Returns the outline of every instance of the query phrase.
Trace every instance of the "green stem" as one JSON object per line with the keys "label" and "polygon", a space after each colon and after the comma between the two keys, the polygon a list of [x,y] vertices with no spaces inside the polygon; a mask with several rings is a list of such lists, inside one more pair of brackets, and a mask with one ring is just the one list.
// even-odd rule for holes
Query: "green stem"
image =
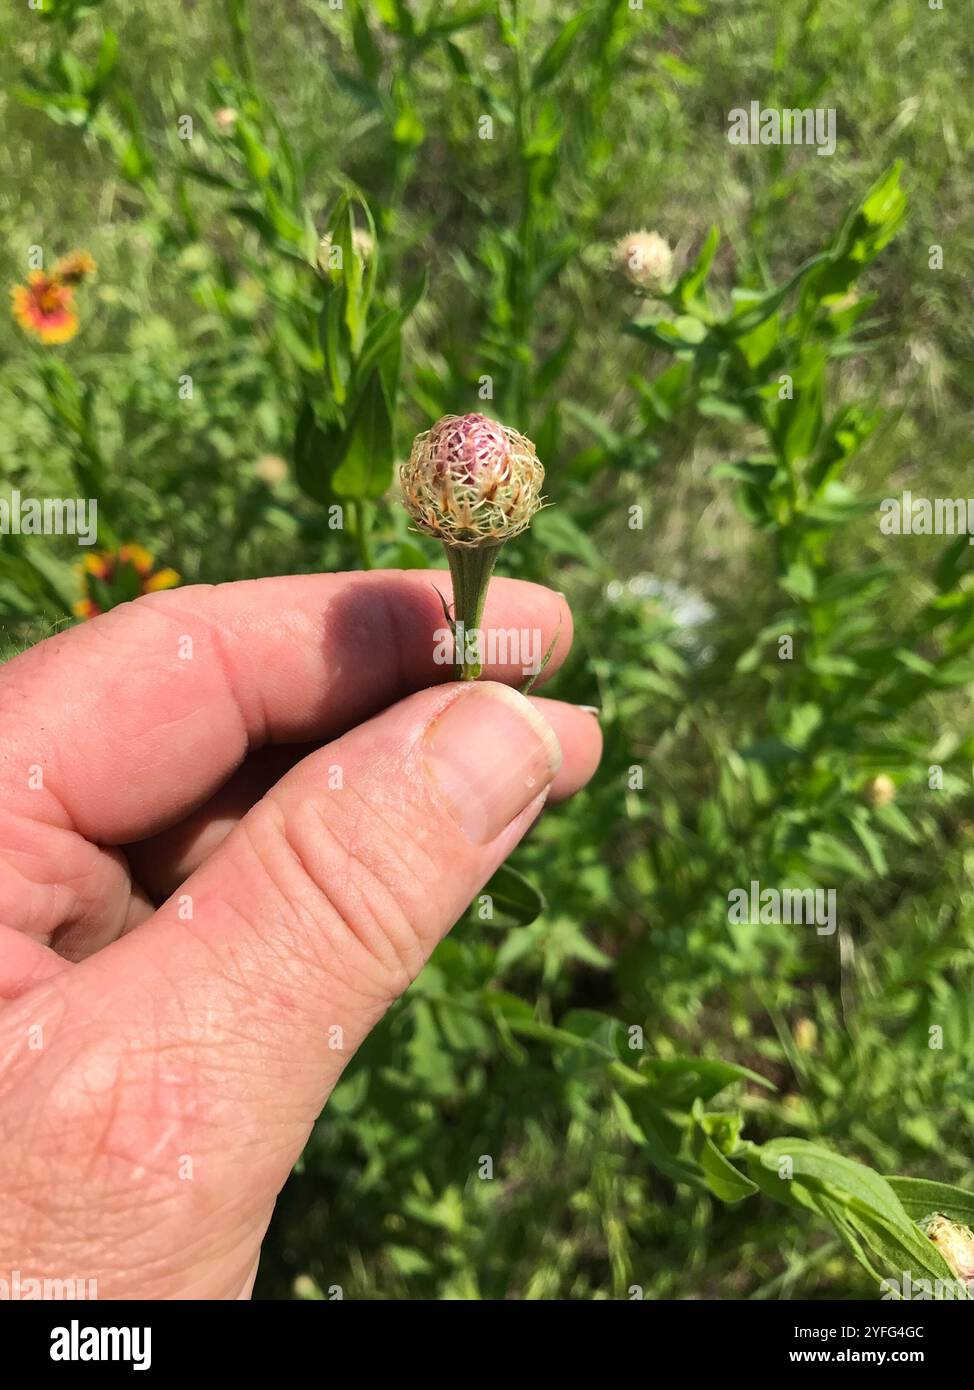
{"label": "green stem", "polygon": [[238,71],[251,86],[255,85],[256,73],[251,37],[250,13],[248,0],[228,0],[227,6],[228,16],[231,28],[233,49]]}
{"label": "green stem", "polygon": [[530,367],[532,340],[533,296],[531,290],[534,274],[535,250],[535,195],[532,164],[525,153],[531,127],[530,84],[526,68],[527,27],[524,14],[515,0],[512,9],[516,39],[514,59],[514,102],[515,130],[520,176],[517,256],[513,268],[513,351],[510,366],[509,413],[521,428],[528,429],[527,411],[531,392]]}
{"label": "green stem", "polygon": [[472,548],[445,545],[453,585],[454,607],[454,623],[462,635],[459,664],[454,668],[454,679],[465,681],[478,679],[483,667],[475,661],[467,661],[466,641],[469,634],[480,629],[490,580],[501,544],[488,544]]}
{"label": "green stem", "polygon": [[363,570],[370,570],[375,566],[370,546],[369,535],[371,520],[368,503],[364,501],[351,501],[350,506],[353,517],[353,526],[360,562]]}

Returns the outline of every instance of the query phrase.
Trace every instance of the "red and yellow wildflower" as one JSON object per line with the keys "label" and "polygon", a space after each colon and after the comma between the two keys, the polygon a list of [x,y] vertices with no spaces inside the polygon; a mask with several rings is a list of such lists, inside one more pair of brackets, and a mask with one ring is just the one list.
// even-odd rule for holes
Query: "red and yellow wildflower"
{"label": "red and yellow wildflower", "polygon": [[61,258],[50,273],[38,269],[30,272],[26,285],[17,285],[11,290],[13,315],[22,329],[48,346],[69,342],[78,331],[79,322],[74,303],[75,287],[96,271],[96,263],[88,251],[73,251]]}
{"label": "red and yellow wildflower", "polygon": [[116,551],[104,551],[85,556],[80,568],[83,596],[74,606],[75,615],[84,619],[92,618],[113,607],[144,594],[174,587],[181,581],[177,571],[169,567],[155,569],[153,558],[143,545],[125,544]]}

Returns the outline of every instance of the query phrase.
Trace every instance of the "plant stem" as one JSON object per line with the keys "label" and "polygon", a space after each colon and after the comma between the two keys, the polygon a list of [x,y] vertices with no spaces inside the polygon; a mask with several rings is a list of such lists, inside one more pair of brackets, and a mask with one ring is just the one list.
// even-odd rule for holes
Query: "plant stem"
{"label": "plant stem", "polygon": [[454,669],[454,678],[463,681],[476,680],[480,675],[483,667],[475,660],[467,661],[467,640],[470,634],[479,631],[483,615],[489,583],[500,548],[500,544],[489,544],[471,548],[445,545],[453,586],[454,608],[454,621],[459,637],[459,662]]}
{"label": "plant stem", "polygon": [[251,38],[250,16],[248,0],[228,0],[227,7],[228,17],[231,27],[233,51],[238,71],[251,86],[255,85],[256,73]]}
{"label": "plant stem", "polygon": [[367,502],[360,500],[350,502],[353,518],[353,526],[360,562],[363,570],[371,570],[374,566],[374,562],[369,541],[369,532],[371,519]]}
{"label": "plant stem", "polygon": [[513,267],[513,351],[510,366],[509,413],[521,428],[527,429],[529,425],[527,414],[531,392],[532,321],[534,309],[532,289],[535,255],[535,202],[532,164],[525,152],[531,128],[530,83],[526,68],[527,27],[524,14],[517,1],[513,0],[512,11],[516,41],[514,57],[514,101],[515,131],[520,173],[518,235],[518,248]]}

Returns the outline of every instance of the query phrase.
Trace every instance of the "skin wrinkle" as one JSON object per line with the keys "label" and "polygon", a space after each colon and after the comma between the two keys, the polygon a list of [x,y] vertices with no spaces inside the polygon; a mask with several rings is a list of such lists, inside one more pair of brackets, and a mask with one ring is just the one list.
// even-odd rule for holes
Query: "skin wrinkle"
{"label": "skin wrinkle", "polygon": [[[400,820],[393,820],[386,811],[384,803],[376,798],[370,799],[353,783],[343,788],[343,797],[347,794],[361,809],[357,816],[345,817],[342,828],[347,842],[339,846],[348,852],[350,862],[359,863],[371,882],[375,882],[389,895],[388,899],[393,911],[405,917],[388,882],[375,865],[380,861],[383,868],[387,867],[389,854],[377,855],[367,861],[358,847],[370,845],[369,834],[360,834],[364,826],[367,831],[379,824],[387,833],[387,842],[395,864],[394,882],[397,888],[401,885],[403,871],[410,875],[423,895],[428,891],[429,879],[423,879],[411,863],[400,859],[399,848],[405,840],[422,858],[434,878],[437,871],[432,855],[413,837],[414,817],[406,816]],[[329,836],[338,843],[337,831],[327,819],[328,812],[324,803],[311,801],[312,806]],[[406,919],[406,926],[418,937],[411,922]],[[405,752],[404,761],[410,756]]]}
{"label": "skin wrinkle", "polygon": [[[213,1046],[214,1039],[205,1028],[201,1029],[198,1009],[186,1003],[187,984],[190,988],[201,975],[211,980],[221,980],[232,991],[220,1013],[221,1019],[240,1017],[254,1006],[254,990],[245,977],[254,973],[250,966],[230,969],[227,950],[234,951],[234,939],[217,951],[197,918],[186,921],[175,917],[168,920],[167,929],[178,926],[191,942],[194,951],[201,951],[209,959],[206,965],[194,963],[188,971],[185,951],[173,951],[171,939],[166,941],[167,950],[156,949],[166,939],[151,930],[142,944],[143,978],[148,970],[149,980],[139,992],[139,999],[146,995],[150,1002],[158,997],[166,1001],[166,1014],[156,1016],[147,1048],[156,1053],[185,1051],[198,1057]],[[116,989],[111,996],[102,995],[109,1018],[124,1005]],[[86,961],[81,968],[86,974],[98,971],[102,961],[96,956]],[[211,988],[211,998],[222,997]],[[218,911],[222,913],[224,899],[220,899]],[[225,1032],[225,1023],[221,1022],[220,1029]]]}
{"label": "skin wrinkle", "polygon": [[[228,1078],[249,1079],[259,1072],[265,1029],[255,1038],[255,1032],[262,1017],[259,1000],[244,979],[242,970],[235,974],[226,969],[226,962],[212,951],[203,934],[192,933],[194,945],[200,945],[220,963],[219,976],[244,998],[244,1009],[231,999],[217,1011],[208,1011],[202,1026],[196,1012],[185,1009],[179,980],[174,978],[170,998],[181,1010],[183,1021],[182,1027],[168,1016],[157,1022],[148,1050],[160,1057],[170,1053],[179,1058],[186,1057],[186,1066],[196,1072],[201,1089],[219,1094]],[[236,1112],[232,1107],[226,1114],[220,1113],[218,1124],[222,1134],[235,1128]],[[241,1029],[236,1047],[228,1054],[234,1038],[234,1023],[238,1023]],[[237,1056],[237,1065],[229,1066],[219,1060],[227,1055]],[[218,1023],[213,1022],[213,1012],[218,1014]],[[172,1041],[166,1041],[169,1033],[173,1033]]]}
{"label": "skin wrinkle", "polygon": [[[231,1107],[229,1131],[222,1112],[219,1118],[201,1112],[195,1096],[204,1090],[203,1078],[192,1053],[181,1073],[167,1074],[160,1065],[166,1049],[147,1046],[141,1049],[118,1049],[119,1080],[111,1090],[111,1105],[103,1113],[96,1095],[90,1098],[99,1123],[90,1158],[89,1176],[122,1195],[133,1184],[138,1184],[140,1205],[157,1197],[161,1201],[192,1194],[202,1205],[207,1219],[222,1205],[222,1200],[207,1183],[183,1188],[175,1165],[176,1155],[206,1152],[208,1146],[216,1152],[241,1148],[235,1133],[241,1126]],[[153,1145],[138,1135],[143,1109],[160,1116],[161,1131]],[[185,1127],[198,1120],[206,1120],[206,1141],[202,1143]],[[170,1148],[172,1162],[153,1165],[154,1155],[161,1159],[165,1148]],[[136,1120],[131,1141],[125,1141],[130,1111]],[[154,1184],[143,1181],[147,1173],[153,1176]],[[123,1143],[114,1144],[120,1128]],[[131,1105],[132,1094],[144,1099]],[[189,1051],[183,1044],[178,1054]],[[132,1068],[133,1059],[139,1062],[138,1068]]]}
{"label": "skin wrinkle", "polygon": [[[386,991],[392,999],[413,981],[425,958],[411,924],[385,882],[380,878],[371,862],[367,862],[359,846],[358,830],[375,812],[353,786],[352,790],[365,813],[344,826],[342,837],[329,821],[324,806],[313,801],[306,803],[306,807],[342,862],[345,872],[331,875],[343,888],[341,905],[332,893],[329,898],[343,923],[372,958],[388,973],[391,962],[381,959],[377,948],[386,945],[395,963]],[[405,928],[408,936],[419,950],[419,961],[411,963],[406,959],[408,942],[401,943],[402,930],[393,930],[393,923]],[[382,890],[386,911],[385,916],[372,907],[367,885]],[[296,834],[290,829],[288,839],[293,849],[296,845]],[[315,882],[325,876],[308,870]],[[307,869],[306,855],[299,851],[301,861]],[[369,920],[367,924],[361,916],[363,908]],[[395,966],[400,973],[397,980]]]}
{"label": "skin wrinkle", "polygon": [[[233,1025],[243,1027],[239,1020],[247,1018],[246,1030],[239,1034],[244,1046],[237,1049],[241,1062],[240,1073],[249,1076],[263,1061],[265,1071],[269,1044],[278,1047],[282,1036],[280,1027],[269,1023],[265,996],[255,996],[253,986],[246,981],[255,975],[255,965],[240,966],[235,974],[226,969],[226,947],[222,946],[220,952],[213,950],[198,920],[178,922],[195,944],[203,946],[213,957],[220,976],[245,997],[247,1009],[229,1008],[224,1013]],[[306,989],[308,960],[297,955],[292,942],[287,952],[274,949],[275,958],[283,965],[289,967],[296,984]],[[255,925],[226,898],[221,897],[217,911],[220,916],[230,915],[242,930],[231,935],[231,942],[255,936]],[[293,1058],[285,1049],[279,1055],[280,1071],[293,1073]],[[370,1004],[363,1012],[368,1020],[361,1025],[363,1034],[375,1017],[375,1007]],[[267,940],[256,938],[262,951],[275,944],[273,936]],[[295,974],[295,959],[302,960],[304,968],[300,974]],[[357,1006],[345,1005],[345,1013],[359,1013]],[[309,1069],[317,1075],[318,1065],[309,1062]],[[319,961],[310,961],[310,968],[319,969]],[[228,1034],[227,1025],[223,1024],[224,1042]],[[209,1039],[202,1039],[202,1046],[210,1047]],[[309,918],[308,926],[313,929],[315,925]],[[227,1075],[225,1067],[220,1075]]]}
{"label": "skin wrinkle", "polygon": [[41,984],[69,967],[70,963],[55,954],[49,946],[23,932],[0,923],[0,1016],[5,1004],[12,1004]]}
{"label": "skin wrinkle", "polygon": [[[76,890],[74,913],[61,914],[61,921],[51,932],[51,942],[66,958],[75,960],[88,953],[88,949],[115,941],[124,931],[132,905],[133,891],[138,888],[133,882],[126,857],[122,851],[114,848],[102,848],[89,874],[89,878],[99,871],[107,881],[101,892],[102,908],[112,909],[106,921],[104,915],[99,919],[95,913],[95,894],[91,889],[85,897]],[[80,931],[83,924],[87,929]]]}
{"label": "skin wrinkle", "polygon": [[[15,1000],[0,1006],[0,1097],[6,1090],[13,1090],[19,1081],[18,1068],[38,1064],[55,1037],[63,1031],[58,1026],[68,1010],[68,1000],[59,988],[60,977],[51,977]],[[45,1051],[33,1051],[28,1047],[29,1036],[28,1029],[35,1024],[41,1024]],[[10,1038],[5,1050],[1,1044],[4,1032]],[[3,1121],[3,1109],[0,1105],[0,1125]],[[52,1019],[45,1010],[49,1010],[54,1014]]]}
{"label": "skin wrinkle", "polygon": [[[139,1296],[151,1300],[165,1296],[193,1299],[195,1285],[191,1282],[187,1284],[181,1279],[179,1292],[166,1295],[157,1291],[172,1283],[172,1270],[166,1268],[167,1255],[163,1254],[155,1258],[124,1266],[114,1272],[113,1284],[124,1289],[132,1281],[149,1280],[149,1288]],[[228,1238],[214,1245],[212,1241],[208,1243],[202,1234],[193,1237],[184,1248],[183,1254],[190,1257],[189,1268],[184,1272],[187,1278],[206,1281],[201,1267],[212,1258],[212,1252],[238,1260],[245,1266],[249,1258],[249,1250],[243,1247],[248,1233],[241,1233],[237,1239],[231,1239],[228,1232]],[[228,1272],[225,1294],[206,1293],[205,1297],[229,1297],[238,1280],[236,1272]],[[151,1282],[154,1278],[157,1282],[155,1286]]]}
{"label": "skin wrinkle", "polygon": [[[344,898],[353,897],[357,907],[353,910],[350,901],[343,901],[340,915],[355,937],[378,960],[378,954],[374,942],[388,945],[405,982],[389,997],[394,998],[415,979],[425,959],[419,939],[408,916],[401,908],[394,895],[350,835],[344,845],[327,821],[327,815],[322,806],[312,803],[309,808],[335,847],[344,850],[346,868],[357,867],[360,873],[348,872],[342,880],[345,889]],[[373,907],[367,885],[381,891],[384,901],[382,910]],[[368,815],[369,807],[359,793],[355,792]],[[368,931],[361,922],[363,912],[369,918]],[[409,959],[417,952],[419,961]],[[383,817],[376,815],[375,820],[383,821]],[[410,953],[410,942],[415,950]]]}
{"label": "skin wrinkle", "polygon": [[[163,593],[144,596],[154,601],[152,606],[169,620],[181,617],[182,623],[170,621],[170,626],[184,629],[175,635],[175,643],[182,635],[190,635],[194,645],[194,660],[196,660],[197,634],[185,628],[200,627],[209,640],[209,648],[216,660],[216,665],[222,677],[225,692],[240,718],[243,746],[237,766],[242,762],[248,751],[255,751],[266,744],[270,720],[257,683],[251,681],[250,706],[257,716],[253,717],[250,710],[245,709],[237,675],[227,652],[221,627],[204,609],[188,613],[169,600],[173,596]],[[183,592],[192,593],[202,588],[204,600],[207,596],[206,591],[214,592],[221,586],[193,585]]]}
{"label": "skin wrinkle", "polygon": [[[401,824],[394,824],[383,811],[382,803],[368,801],[358,787],[352,785],[347,788],[361,803],[365,817],[377,820],[390,832],[390,843],[397,846],[401,841],[401,837],[405,835],[414,849],[420,854],[429,868],[431,875],[435,879],[439,869],[431,853],[415,839],[412,829],[415,818],[407,813]],[[419,756],[415,745],[404,752],[403,759],[405,773],[415,785],[422,785],[417,765]],[[423,895],[428,891],[429,880],[421,879],[418,870],[413,870],[411,864],[397,865],[397,869],[405,868],[412,873]],[[434,718],[438,718],[453,701],[445,702]]]}
{"label": "skin wrinkle", "polygon": [[[118,1039],[106,1039],[100,1051],[86,1049],[80,1057],[81,1078],[73,1064],[61,1078],[62,1087],[71,1095],[71,1115],[77,1115],[81,1142],[75,1147],[75,1162],[82,1166],[81,1179],[75,1188],[81,1206],[87,1211],[92,1188],[119,1205],[123,1214],[130,1210],[129,1194],[136,1194],[140,1212],[152,1204],[192,1199],[199,1209],[199,1221],[205,1224],[222,1201],[210,1185],[198,1183],[186,1188],[179,1180],[176,1163],[178,1154],[207,1152],[207,1144],[196,1131],[204,1117],[198,1102],[199,1079],[191,1063],[173,1073],[170,1063],[149,1047],[134,1055]],[[48,1119],[60,1130],[73,1127],[56,1104],[54,1116],[47,1105]],[[97,1068],[107,1062],[118,1073],[115,1080]],[[95,1089],[83,1084],[95,1065]],[[70,1206],[70,1190],[62,1194],[58,1206],[63,1215],[66,1196]],[[171,1156],[168,1165],[161,1157],[167,1150]],[[82,1198],[87,1185],[89,1197]]]}
{"label": "skin wrinkle", "polygon": [[[7,859],[6,852],[0,852],[0,912],[7,921],[19,917],[20,921],[19,929],[48,945],[58,916],[56,908],[60,884],[40,884],[26,876]],[[24,901],[23,890],[18,894],[18,883],[28,885],[26,912],[22,905]],[[39,897],[42,901],[42,906],[37,908],[34,904]],[[15,912],[15,905],[21,904],[20,913]],[[53,906],[47,904],[53,898]]]}
{"label": "skin wrinkle", "polygon": [[[276,1075],[287,1076],[297,1064],[284,1046],[277,1046],[274,1061],[268,1055],[269,1044],[280,1037],[280,1029],[271,1027],[266,1016],[255,1009],[248,1013],[244,1022],[231,1008],[222,1012],[219,1036],[197,1041],[193,1044],[192,1063],[199,1073],[201,1089],[221,1088],[236,1092],[247,1088],[256,1080],[263,1090],[267,1079]],[[219,1116],[221,1130],[239,1131],[243,1122],[238,1122],[232,1107],[227,1114]],[[293,1121],[293,1105],[288,1116]]]}
{"label": "skin wrinkle", "polygon": [[[117,1056],[114,1060],[114,1074],[113,1083],[109,1089],[109,1103],[107,1113],[99,1117],[101,1122],[94,1132],[93,1140],[89,1148],[87,1177],[93,1177],[105,1160],[114,1157],[111,1136],[118,1125],[121,1100],[121,1087],[118,1083],[122,1073],[122,1061]],[[85,1133],[87,1138],[92,1139],[87,1130],[91,1122],[86,1116]]]}
{"label": "skin wrinkle", "polygon": [[[310,870],[288,829],[288,818],[273,799],[267,798],[264,804],[268,816],[273,819],[274,841],[298,870],[303,881],[310,886],[319,905],[318,911],[312,911],[300,898],[283,887],[269,867],[267,850],[259,844],[259,836],[250,835],[250,842],[255,855],[292,915],[303,923],[305,940],[313,941],[319,937],[326,938],[337,954],[332,958],[317,957],[310,962],[313,972],[338,980],[352,993],[366,999],[371,998],[383,1011],[388,1004],[388,985],[381,987],[378,993],[372,994],[351,979],[347,953],[341,950],[341,929],[345,928],[344,938],[364,948],[374,964],[383,965],[358,937],[351,925],[344,920],[329,891],[319,884],[317,875]],[[333,844],[344,854],[346,850],[326,824],[322,822]],[[330,930],[323,930],[323,917],[319,906],[324,906],[328,915]],[[240,825],[250,833],[249,818]],[[341,966],[343,975],[336,975],[336,964]],[[359,969],[356,974],[368,973]],[[293,937],[289,945],[294,948]]]}
{"label": "skin wrinkle", "polygon": [[[34,792],[31,812],[10,811],[31,826],[43,830],[48,828],[55,834],[60,830],[76,835],[83,847],[92,849],[99,854],[99,849],[81,831],[66,801],[50,778],[45,754],[36,759],[45,768],[44,791],[47,795],[39,799]],[[74,927],[88,912],[87,901],[83,911],[78,911],[77,900],[86,896],[76,892],[69,909],[58,910],[58,894],[71,885],[61,878],[57,884],[43,885],[52,887],[54,900],[43,935],[53,939],[61,931]],[[138,886],[133,883],[124,854],[116,848],[105,846],[100,852],[114,860],[122,870],[124,877],[117,885],[123,893],[119,901],[115,921],[106,935],[109,941],[119,935],[127,919],[132,893]],[[54,821],[47,821],[34,814],[39,808],[48,812],[53,809],[60,813]],[[105,859],[95,858],[88,872],[91,876],[104,869]],[[111,901],[111,894],[101,890],[101,902]],[[17,686],[6,682],[2,687],[6,694]],[[48,850],[48,859],[58,862],[60,856]],[[12,868],[5,856],[0,858],[0,863]],[[189,716],[184,715],[181,720],[167,721],[176,725]],[[93,900],[97,890],[92,890],[87,896]],[[42,844],[38,857],[44,853]],[[164,727],[157,723],[154,728]]]}
{"label": "skin wrinkle", "polygon": [[[151,1218],[145,1225],[145,1234],[153,1238],[159,1254],[143,1251],[137,1261],[123,1263],[112,1257],[112,1240],[93,1246],[89,1206],[79,1201],[76,1208],[64,1209],[58,1215],[58,1239],[62,1247],[60,1258],[64,1266],[98,1271],[101,1297],[123,1294],[133,1282],[143,1285],[145,1274],[159,1270],[159,1284],[172,1283],[171,1252],[167,1244],[167,1234],[172,1224],[172,1213],[160,1212],[162,1201],[139,1194],[138,1207],[140,1222],[144,1222],[147,1212]],[[246,1213],[241,1212],[237,1222],[215,1238],[200,1224],[192,1226],[181,1244],[181,1254],[191,1253],[195,1263],[201,1266],[210,1259],[213,1249],[230,1252],[239,1244],[242,1261],[250,1244]],[[17,1268],[32,1267],[33,1248],[22,1240],[18,1245],[13,1263]],[[118,1213],[119,1219],[127,1219],[130,1203]],[[64,1235],[74,1236],[75,1240],[64,1248]],[[87,1219],[78,1224],[72,1222],[76,1215]],[[140,1296],[153,1297],[147,1289]],[[165,1198],[165,1204],[171,1207],[171,1198]],[[120,1254],[123,1247],[115,1247]]]}
{"label": "skin wrinkle", "polygon": [[[356,827],[378,821],[390,832],[389,844],[398,847],[392,857],[394,862],[393,879],[395,887],[385,879],[373,863],[365,864],[360,854],[355,858],[365,869],[371,880],[383,889],[388,905],[400,920],[409,936],[419,945],[420,957],[417,967],[409,963],[398,945],[399,933],[395,934],[394,945],[411,984],[425,963],[426,955],[421,928],[397,897],[397,892],[402,890],[404,872],[413,883],[421,901],[428,894],[430,882],[435,881],[438,874],[438,868],[432,855],[415,837],[410,819],[406,817],[402,825],[394,825],[375,804],[369,803],[356,787],[349,787],[362,805],[363,814],[356,823]],[[424,880],[420,871],[401,851],[404,843],[409,845],[429,869],[429,877]],[[388,856],[382,856],[383,868],[388,868]],[[385,924],[387,932],[390,924],[388,920]]]}
{"label": "skin wrinkle", "polygon": [[[59,933],[88,922],[93,928],[96,908],[101,907],[98,937],[112,939],[119,934],[128,910],[131,878],[123,852],[94,846],[72,829],[41,825],[23,812],[9,811],[15,823],[4,831],[6,843],[0,851],[0,903],[9,894],[6,910],[0,905],[0,915],[18,922],[19,929],[48,944]],[[29,874],[28,867],[57,871],[57,881],[40,881]],[[40,843],[25,848],[10,844],[10,840],[27,839],[37,836]],[[114,917],[104,923],[105,904],[114,907]],[[29,885],[30,892],[25,903],[23,888],[17,885]]]}
{"label": "skin wrinkle", "polygon": [[[237,944],[235,938],[218,950],[204,929],[204,916],[197,911],[206,899],[194,899],[194,916],[189,919],[166,915],[167,927],[180,929],[192,942],[194,949],[202,950],[213,964],[200,973],[221,981],[248,1001],[253,1000],[253,990],[247,982],[243,971],[229,969],[230,963],[236,963]],[[174,976],[171,983],[173,997],[184,1011],[185,1025],[191,1029],[198,1016],[195,1010],[186,1009],[183,999],[184,985],[193,978],[187,974],[185,956],[181,951],[178,956],[181,974]],[[164,977],[170,958],[165,949],[159,952],[154,965]],[[155,952],[157,942],[165,947],[169,941],[160,941],[157,934],[143,943],[143,948],[151,954]],[[220,913],[232,909],[227,898],[221,896],[217,899]],[[236,914],[242,924],[249,925],[242,915]],[[204,1037],[200,1040],[205,1044],[208,1040]]]}
{"label": "skin wrinkle", "polygon": [[[339,840],[336,832],[329,822],[324,805],[314,805],[319,823],[339,851],[344,852],[345,866],[356,863],[364,872],[369,882],[382,889],[390,914],[384,918],[370,907],[365,886],[357,884],[355,875],[345,874],[339,881],[356,885],[358,901],[369,909],[372,925],[387,937],[397,956],[408,985],[416,978],[428,954],[422,943],[422,931],[395,895],[402,890],[403,870],[413,880],[421,901],[427,897],[430,882],[436,880],[439,870],[433,857],[413,834],[413,820],[408,815],[395,824],[384,811],[381,804],[367,799],[357,786],[351,785],[343,790],[352,793],[362,807],[363,814],[347,825],[344,841]],[[379,871],[371,858],[368,862],[356,848],[352,836],[363,824],[371,828],[379,822],[388,833],[390,846],[396,846],[394,888]],[[417,785],[423,785],[414,766],[418,753],[415,747],[404,751],[405,774]],[[401,931],[392,932],[392,916],[398,919],[408,935],[419,947],[418,961],[401,942]],[[404,841],[422,858],[429,871],[427,879],[401,851]],[[362,934],[351,920],[350,909],[344,905],[338,914],[362,942]],[[457,691],[444,701],[430,722],[442,715],[462,692]],[[309,870],[303,855],[299,853],[298,857],[306,873],[316,882],[319,876]],[[397,651],[401,649],[404,633],[396,634]],[[370,837],[367,833],[361,842],[367,845]],[[289,835],[289,843],[295,848],[293,835]],[[275,799],[273,791],[267,800]]]}
{"label": "skin wrinkle", "polygon": [[[139,1192],[136,1199],[141,1223],[148,1212],[152,1219],[144,1224],[145,1235],[153,1238],[159,1254],[143,1253],[136,1263],[122,1264],[103,1255],[87,1267],[98,1267],[102,1298],[111,1287],[124,1289],[132,1279],[141,1281],[145,1274],[159,1270],[162,1282],[167,1276],[163,1273],[169,1265],[168,1278],[172,1280],[171,1251],[167,1242],[167,1234],[172,1224],[172,1194],[150,1194]],[[232,1225],[215,1236],[201,1221],[192,1225],[181,1241],[181,1256],[190,1255],[200,1266],[214,1251],[231,1251],[239,1244],[242,1259],[249,1233],[246,1228],[255,1215],[260,1217],[265,1228],[270,1214],[270,1204],[262,1199],[257,1212],[242,1208]],[[76,1245],[68,1247],[68,1251],[76,1249],[85,1262],[92,1261],[92,1236],[89,1205],[80,1199],[76,1206],[62,1209],[58,1214],[58,1234],[76,1215],[82,1218],[80,1224],[72,1225],[72,1232],[77,1238]],[[211,1206],[211,1214],[219,1213],[228,1207],[233,1194],[228,1186],[225,1195]],[[132,1208],[131,1195],[126,1193],[126,1202],[116,1215],[125,1220]],[[22,1243],[17,1249],[21,1268],[26,1261],[21,1256],[31,1254]],[[79,1260],[72,1258],[65,1252],[65,1264],[78,1264]]]}
{"label": "skin wrinkle", "polygon": [[[62,1109],[52,1120],[50,1100],[51,1092],[29,1087],[25,1096],[22,1084],[15,1095],[14,1114],[18,1121],[18,1136],[22,1142],[27,1137],[26,1152],[30,1156],[27,1168],[28,1180],[33,1169],[37,1171],[36,1192],[45,1194],[43,1176],[46,1155],[51,1146],[56,1153],[67,1137],[73,1136],[74,1130]],[[60,1225],[71,1206],[71,1195],[77,1194],[79,1209],[89,1204],[82,1199],[83,1189],[76,1166],[83,1163],[84,1156],[80,1145],[73,1145],[75,1160],[75,1183],[59,1189],[53,1212],[38,1206],[38,1211],[47,1225],[54,1217]],[[58,1064],[58,1059],[53,1059],[56,1077],[66,1075],[88,1049],[86,1044]],[[81,1135],[83,1139],[90,1112],[82,1114]],[[4,1190],[8,1187],[7,1166],[4,1162]],[[18,1115],[16,1101],[21,1103]],[[3,1153],[9,1152],[5,1144]],[[51,1200],[48,1192],[47,1203]]]}
{"label": "skin wrinkle", "polygon": [[[261,933],[256,921],[233,902],[228,893],[207,893],[207,900],[212,899],[215,904],[214,916],[225,922],[229,917],[235,929],[226,941],[222,939],[218,948],[209,940],[203,927],[204,913],[196,912],[193,920],[180,923],[192,936],[196,943],[205,946],[218,964],[217,972],[219,976],[241,991],[249,1000],[254,1001],[254,987],[248,981],[257,970],[265,984],[267,980],[266,963],[256,967],[253,961],[254,951],[248,948],[245,955],[241,955],[240,941],[251,939],[263,956],[270,952],[280,965],[292,965],[298,956],[292,942],[288,941],[288,951],[277,949],[275,936]],[[274,889],[278,897],[287,903],[287,896],[267,869],[261,864],[265,879]],[[232,973],[226,969],[228,955],[249,962]],[[246,820],[234,833],[250,844],[252,836]],[[311,916],[295,906],[295,913],[300,912],[304,925],[311,925]],[[262,899],[262,907],[266,914],[268,905]],[[231,884],[235,888],[239,885],[236,877]]]}

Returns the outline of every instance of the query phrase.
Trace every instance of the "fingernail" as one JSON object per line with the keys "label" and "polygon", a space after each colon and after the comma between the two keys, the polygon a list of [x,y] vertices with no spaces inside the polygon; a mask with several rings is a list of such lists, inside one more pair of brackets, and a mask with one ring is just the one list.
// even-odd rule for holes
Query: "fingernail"
{"label": "fingernail", "polygon": [[427,728],[424,743],[424,762],[428,778],[467,838],[482,845],[493,839],[551,783],[561,764],[561,750],[553,730],[527,699],[508,687],[485,681],[458,696]]}
{"label": "fingernail", "polygon": [[601,711],[599,707],[588,705],[578,705],[577,708],[584,712],[589,713],[598,719],[601,715]]}

